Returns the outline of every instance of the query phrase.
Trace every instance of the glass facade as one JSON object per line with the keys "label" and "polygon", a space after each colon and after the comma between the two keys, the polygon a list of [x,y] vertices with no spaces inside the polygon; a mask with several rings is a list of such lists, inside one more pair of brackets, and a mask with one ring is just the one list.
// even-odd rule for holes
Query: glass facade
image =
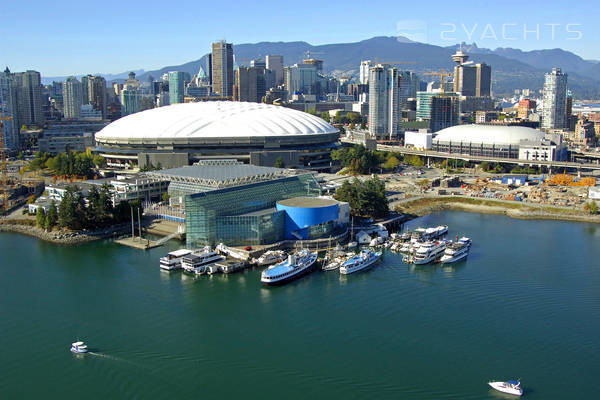
{"label": "glass facade", "polygon": [[304,174],[296,176],[283,178],[240,186],[193,194],[185,196],[187,246],[191,248],[209,245],[213,246],[221,242],[227,245],[254,245],[272,243],[282,239],[285,231],[285,216],[283,212],[276,211],[261,213],[256,212],[276,207],[275,203],[279,200],[302,196],[320,196],[320,187],[311,174]]}

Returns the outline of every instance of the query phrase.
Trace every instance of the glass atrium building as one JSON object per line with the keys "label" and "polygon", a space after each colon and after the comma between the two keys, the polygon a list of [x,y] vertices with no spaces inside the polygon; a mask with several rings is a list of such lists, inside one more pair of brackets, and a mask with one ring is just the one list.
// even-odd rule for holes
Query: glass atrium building
{"label": "glass atrium building", "polygon": [[273,243],[285,239],[286,211],[276,209],[276,203],[280,200],[303,196],[319,196],[321,192],[319,184],[311,174],[302,174],[226,188],[186,195],[185,200],[187,248],[194,248],[221,243],[228,245],[256,245]]}

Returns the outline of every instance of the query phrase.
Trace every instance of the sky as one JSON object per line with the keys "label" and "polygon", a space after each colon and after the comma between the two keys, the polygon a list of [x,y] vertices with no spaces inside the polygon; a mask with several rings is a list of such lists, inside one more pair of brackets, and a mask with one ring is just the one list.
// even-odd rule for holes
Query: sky
{"label": "sky", "polygon": [[0,0],[0,67],[8,66],[12,71],[37,70],[47,77],[99,73],[117,73],[139,69],[150,70],[196,60],[209,51],[212,41],[223,39],[235,44],[269,41],[305,41],[313,45],[361,41],[376,36],[406,36],[414,40],[442,46],[449,46],[463,41],[487,48],[510,47],[526,50],[560,48],[570,51],[586,59],[600,60],[600,27],[597,21],[599,13],[596,1],[582,0],[573,3],[548,0],[503,1],[492,7],[485,1],[464,0],[456,2],[432,0],[428,1],[323,1],[305,0],[288,5],[286,1],[170,1],[141,0],[118,1],[113,0],[76,2],[59,0],[51,1],[30,0],[25,3],[5,0]]}

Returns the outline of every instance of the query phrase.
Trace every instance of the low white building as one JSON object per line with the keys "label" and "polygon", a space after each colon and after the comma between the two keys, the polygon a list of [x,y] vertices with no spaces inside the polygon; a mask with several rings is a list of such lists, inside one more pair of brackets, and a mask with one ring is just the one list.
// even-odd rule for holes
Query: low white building
{"label": "low white building", "polygon": [[600,200],[600,186],[593,186],[595,187],[590,187],[588,193],[588,198],[592,200]]}
{"label": "low white building", "polygon": [[425,129],[421,129],[418,131],[405,131],[405,140],[404,144],[406,147],[410,147],[418,149],[431,149],[432,145],[432,133]]}

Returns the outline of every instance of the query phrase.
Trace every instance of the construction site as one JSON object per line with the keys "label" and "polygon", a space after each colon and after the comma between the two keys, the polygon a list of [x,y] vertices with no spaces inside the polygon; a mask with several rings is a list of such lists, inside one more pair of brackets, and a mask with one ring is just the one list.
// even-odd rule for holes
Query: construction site
{"label": "construction site", "polygon": [[33,179],[23,179],[19,173],[19,168],[13,173],[9,172],[6,154],[3,125],[3,121],[12,119],[12,117],[3,117],[0,113],[0,142],[1,164],[1,186],[0,209],[4,214],[14,208],[25,204],[30,196],[35,196],[41,194],[44,189],[44,181]]}

